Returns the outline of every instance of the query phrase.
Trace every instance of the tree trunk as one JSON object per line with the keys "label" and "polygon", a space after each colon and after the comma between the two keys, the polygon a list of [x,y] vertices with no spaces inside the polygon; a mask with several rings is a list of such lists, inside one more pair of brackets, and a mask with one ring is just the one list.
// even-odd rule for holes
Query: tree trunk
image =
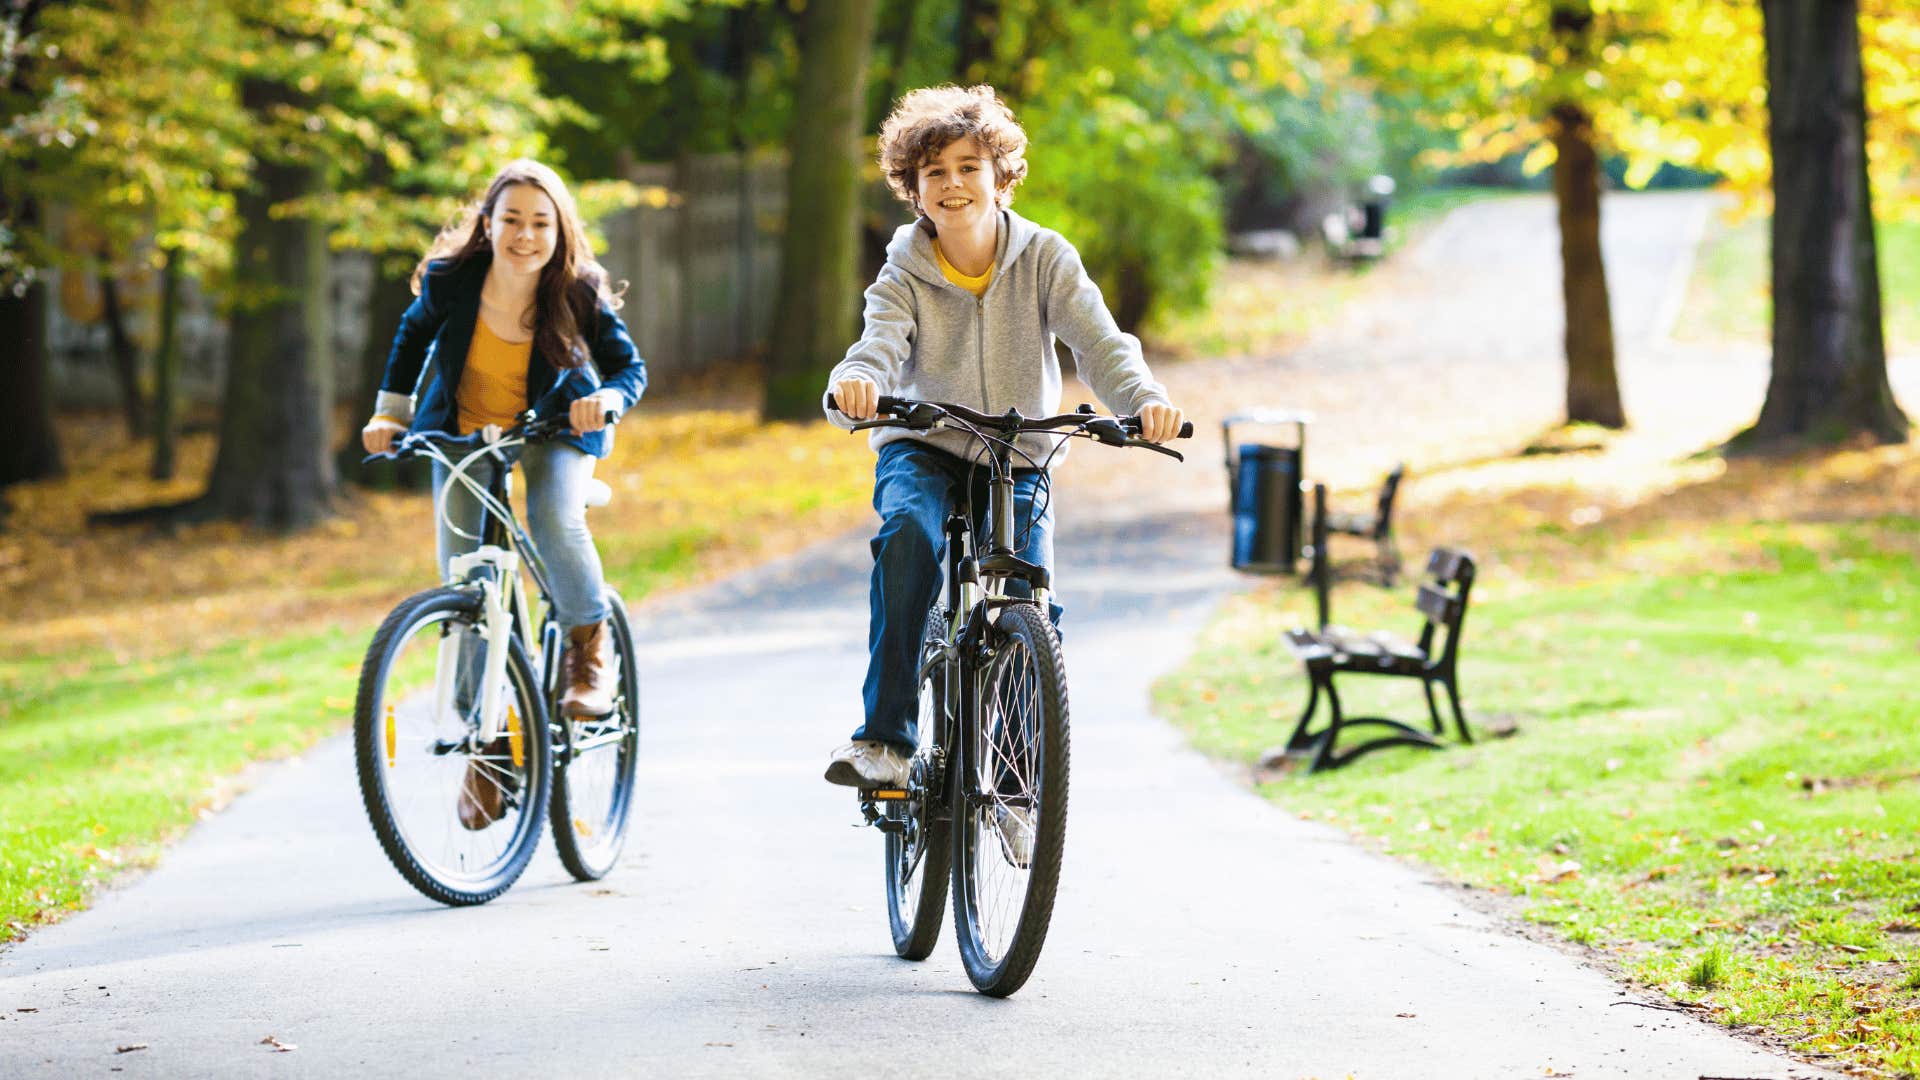
{"label": "tree trunk", "polygon": [[1910,424],[1894,399],[1887,375],[1875,233],[1864,145],[1865,111],[1857,8],[1853,0],[1805,3],[1794,0],[1765,0],[1762,6],[1765,30],[1775,208],[1772,224],[1773,356],[1770,384],[1760,416],[1742,440],[1810,439],[1826,443],[1864,432],[1883,442],[1905,442]]}
{"label": "tree trunk", "polygon": [[179,281],[176,250],[168,247],[163,254],[158,320],[159,339],[155,354],[154,387],[152,414],[153,452],[150,467],[150,477],[160,480],[170,479],[174,476],[177,423],[175,414],[178,368],[177,318]]}
{"label": "tree trunk", "polygon": [[908,59],[912,56],[918,15],[919,0],[899,0],[894,7],[897,21],[893,28],[890,53],[890,69],[885,91],[878,103],[878,115],[870,118],[876,127],[883,121],[895,101],[906,92],[905,70]]}
{"label": "tree trunk", "polygon": [[[376,259],[376,277],[369,304],[367,339],[358,366],[358,378],[349,400],[358,424],[368,418],[382,382],[395,331],[413,298],[410,287],[411,267],[392,267],[386,257]],[[362,487],[380,490],[425,490],[430,484],[430,464],[417,459],[366,464],[357,426],[336,453],[339,475]]]}
{"label": "tree trunk", "polygon": [[103,314],[108,330],[116,380],[121,390],[123,415],[128,435],[134,439],[145,438],[147,409],[140,383],[138,351],[126,327],[125,314],[121,305],[117,280],[104,255],[96,281],[101,291]]}
{"label": "tree trunk", "polygon": [[963,85],[990,80],[994,42],[999,29],[1001,0],[960,0],[957,30],[958,45],[953,78]]}
{"label": "tree trunk", "polygon": [[43,280],[37,280],[17,294],[0,286],[0,342],[5,342],[11,359],[0,367],[0,451],[0,490],[12,484],[60,475],[63,470],[51,409],[47,331],[46,288]]}
{"label": "tree trunk", "polygon": [[1579,105],[1564,101],[1551,110],[1551,131],[1557,154],[1553,178],[1561,240],[1565,326],[1564,346],[1567,360],[1566,418],[1568,423],[1588,422],[1615,429],[1627,426],[1617,379],[1609,297],[1600,238],[1600,163],[1595,147],[1591,116]]}
{"label": "tree trunk", "polygon": [[861,291],[856,276],[859,165],[863,154],[859,126],[864,113],[869,53],[875,18],[875,0],[812,0],[801,14],[797,28],[801,61],[788,144],[788,215],[767,382],[766,414],[772,419],[817,416],[825,376],[853,338]]}
{"label": "tree trunk", "polygon": [[[243,224],[236,248],[234,271],[239,282],[256,283],[263,294],[233,315],[225,391],[221,408],[218,452],[201,511],[208,516],[282,529],[303,528],[330,514],[335,485],[330,435],[332,398],[327,326],[327,255],[324,226],[312,219],[270,216],[272,206],[320,190],[321,171],[314,165],[263,159],[256,165],[253,185],[239,195],[236,208]],[[257,116],[293,98],[284,86],[250,79],[242,87],[243,103]]]}

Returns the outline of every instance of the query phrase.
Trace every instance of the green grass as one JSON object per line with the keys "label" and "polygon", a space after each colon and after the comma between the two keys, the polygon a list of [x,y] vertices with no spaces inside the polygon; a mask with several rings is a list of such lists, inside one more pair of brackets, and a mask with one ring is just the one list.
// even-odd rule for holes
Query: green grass
{"label": "green grass", "polygon": [[[1716,219],[1701,246],[1679,331],[1681,337],[1700,341],[1720,338],[1765,341],[1770,333],[1771,314],[1769,218],[1754,218],[1734,223]],[[1889,352],[1902,353],[1920,351],[1920,305],[1912,299],[1920,294],[1920,221],[1879,221],[1876,232],[1880,262],[1883,312]]]}
{"label": "green grass", "polygon": [[[1517,721],[1518,735],[1436,753],[1389,749],[1332,775],[1282,775],[1261,790],[1298,814],[1328,822],[1462,881],[1517,898],[1524,915],[1594,949],[1633,980],[1706,1007],[1727,1025],[1762,1024],[1810,1051],[1896,1071],[1920,1070],[1920,873],[1920,709],[1912,692],[1920,654],[1920,525],[1908,517],[1851,524],[1714,526],[1698,541],[1701,552],[1750,551],[1752,570],[1668,569],[1569,585],[1545,568],[1531,580],[1497,567],[1482,580],[1467,626],[1462,677],[1469,717]],[[1276,641],[1280,629],[1307,621],[1309,599],[1268,590],[1231,603],[1188,666],[1157,687],[1158,704],[1208,753],[1248,763],[1283,738],[1306,695],[1297,665]],[[1349,626],[1418,628],[1405,595],[1349,586],[1338,594],[1337,613]],[[1341,684],[1350,714],[1425,715],[1417,684],[1356,678]],[[1646,537],[1616,537],[1606,550],[1610,565],[1631,565]]]}
{"label": "green grass", "polygon": [[82,907],[92,887],[127,866],[151,861],[159,844],[219,801],[216,781],[256,759],[291,753],[340,728],[350,714],[363,637],[334,629],[263,643],[233,643],[201,653],[124,666],[99,665],[78,678],[47,660],[0,663],[0,917],[14,933]]}
{"label": "green grass", "polygon": [[[350,725],[360,663],[378,617],[359,626],[291,626],[283,637],[178,649],[132,663],[119,663],[100,652],[0,658],[0,926],[0,942],[84,907],[91,892],[127,867],[152,863],[166,842],[222,802],[235,774],[251,761],[289,757]],[[639,528],[601,528],[597,536],[608,579],[620,585],[630,604],[655,591],[686,583],[700,573],[710,549],[743,534],[810,539],[795,523],[835,516],[865,501],[869,488],[866,474],[798,445],[772,464],[707,454],[690,466],[713,472],[718,495],[702,503],[669,499],[663,514]],[[329,578],[314,594],[366,584]],[[427,537],[429,509],[421,499],[420,536]],[[659,483],[689,483],[699,478],[676,475]],[[731,474],[751,469],[749,481]]]}

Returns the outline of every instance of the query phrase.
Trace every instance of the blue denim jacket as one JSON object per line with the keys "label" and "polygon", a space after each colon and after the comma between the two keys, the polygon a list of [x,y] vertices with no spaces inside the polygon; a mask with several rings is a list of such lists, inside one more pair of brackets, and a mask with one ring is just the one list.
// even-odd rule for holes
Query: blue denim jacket
{"label": "blue denim jacket", "polygon": [[[480,292],[493,256],[483,253],[458,263],[438,259],[422,278],[420,294],[408,308],[395,335],[381,386],[383,392],[414,396],[411,430],[456,433],[457,409],[454,398],[469,351],[480,304]],[[542,416],[564,411],[573,400],[603,389],[618,392],[623,413],[639,401],[646,384],[645,366],[618,314],[601,301],[594,317],[580,326],[592,362],[573,372],[557,372],[537,350],[530,351],[527,385],[528,399]],[[610,429],[559,440],[595,457],[605,457],[612,450]],[[422,393],[417,389],[430,354],[435,359],[434,376]]]}

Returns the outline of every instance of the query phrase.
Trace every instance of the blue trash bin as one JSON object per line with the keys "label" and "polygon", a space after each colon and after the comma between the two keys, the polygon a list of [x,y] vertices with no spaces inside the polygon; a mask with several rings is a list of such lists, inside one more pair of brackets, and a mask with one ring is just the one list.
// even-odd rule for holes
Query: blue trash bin
{"label": "blue trash bin", "polygon": [[[1228,416],[1221,424],[1233,524],[1231,566],[1241,571],[1293,574],[1301,552],[1303,456],[1306,425],[1312,420],[1311,413],[1292,410],[1261,410]],[[1292,426],[1295,439],[1292,446],[1233,442],[1234,425]]]}

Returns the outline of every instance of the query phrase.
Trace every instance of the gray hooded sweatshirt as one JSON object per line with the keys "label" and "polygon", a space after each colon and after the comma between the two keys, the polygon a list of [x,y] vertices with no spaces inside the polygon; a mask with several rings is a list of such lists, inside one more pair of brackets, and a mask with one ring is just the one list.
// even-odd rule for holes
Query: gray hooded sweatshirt
{"label": "gray hooded sweatshirt", "polygon": [[[888,247],[886,264],[865,294],[864,333],[830,374],[829,384],[857,375],[875,381],[881,394],[959,404],[992,414],[1015,408],[1030,418],[1059,413],[1063,378],[1054,343],[1056,337],[1072,350],[1079,373],[1109,411],[1134,414],[1151,402],[1167,403],[1165,391],[1147,369],[1137,337],[1120,331],[1074,247],[1058,233],[1003,209],[992,280],[981,298],[945,279],[933,249],[933,226],[925,219],[899,227]],[[877,428],[869,436],[874,449],[901,438],[915,438],[962,457],[972,458],[979,444],[964,432],[944,429],[921,433],[899,428]],[[1039,464],[1064,439],[1025,434],[1018,445]],[[822,405],[833,424],[849,429],[853,422],[827,406]]]}

